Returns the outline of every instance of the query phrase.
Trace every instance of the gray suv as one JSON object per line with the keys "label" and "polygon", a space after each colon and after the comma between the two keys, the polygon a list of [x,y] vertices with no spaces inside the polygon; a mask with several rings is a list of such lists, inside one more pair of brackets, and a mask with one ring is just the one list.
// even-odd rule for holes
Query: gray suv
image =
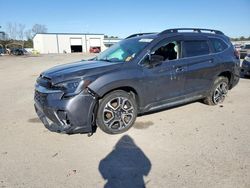
{"label": "gray suv", "polygon": [[111,47],[96,57],[87,61],[81,61],[52,68],[42,73],[37,80],[35,87],[35,109],[40,119],[49,130],[58,132],[71,134],[76,133],[87,133],[91,134],[95,132],[97,127],[109,134],[116,134],[124,132],[131,128],[136,119],[137,115],[141,115],[147,112],[154,111],[202,99],[207,105],[214,105],[222,103],[229,90],[233,88],[239,81],[240,60],[229,38],[220,31],[214,30],[194,28],[181,28],[177,29],[170,29],[157,33],[141,33],[132,35]]}

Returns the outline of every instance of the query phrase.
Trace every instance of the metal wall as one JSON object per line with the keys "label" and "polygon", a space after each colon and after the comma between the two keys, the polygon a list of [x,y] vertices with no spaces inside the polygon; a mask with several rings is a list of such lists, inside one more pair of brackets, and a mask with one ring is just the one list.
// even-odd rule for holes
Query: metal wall
{"label": "metal wall", "polygon": [[104,41],[104,35],[102,34],[67,34],[48,33],[44,34],[36,34],[33,40],[34,45],[34,49],[43,54],[52,53],[71,53],[71,45],[76,45],[75,44],[71,44],[73,40],[74,41],[78,43],[81,41],[82,49],[83,52],[89,52],[90,47],[94,45],[100,45],[102,51],[106,49],[106,48],[103,41]]}

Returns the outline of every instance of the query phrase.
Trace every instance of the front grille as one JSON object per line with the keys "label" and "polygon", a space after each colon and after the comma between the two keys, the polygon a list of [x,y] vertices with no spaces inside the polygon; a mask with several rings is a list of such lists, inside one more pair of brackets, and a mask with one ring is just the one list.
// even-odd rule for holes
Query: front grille
{"label": "front grille", "polygon": [[35,101],[37,101],[39,104],[43,106],[44,105],[46,100],[47,94],[41,93],[37,91],[35,91],[35,93],[34,97]]}

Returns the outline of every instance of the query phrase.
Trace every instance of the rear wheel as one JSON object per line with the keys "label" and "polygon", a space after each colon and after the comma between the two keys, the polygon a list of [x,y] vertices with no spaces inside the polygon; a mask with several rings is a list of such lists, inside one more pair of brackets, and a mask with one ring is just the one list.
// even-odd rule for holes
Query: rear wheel
{"label": "rear wheel", "polygon": [[117,134],[122,133],[126,131],[130,128],[131,128],[136,119],[137,115],[137,107],[136,102],[132,94],[130,94],[126,92],[121,90],[117,90],[106,95],[100,102],[99,109],[98,107],[97,117],[96,121],[98,126],[105,132],[109,134]]}
{"label": "rear wheel", "polygon": [[212,89],[209,94],[204,100],[205,103],[209,105],[216,105],[223,102],[228,92],[229,87],[228,84],[229,82],[227,78],[221,76],[216,79],[212,88]]}

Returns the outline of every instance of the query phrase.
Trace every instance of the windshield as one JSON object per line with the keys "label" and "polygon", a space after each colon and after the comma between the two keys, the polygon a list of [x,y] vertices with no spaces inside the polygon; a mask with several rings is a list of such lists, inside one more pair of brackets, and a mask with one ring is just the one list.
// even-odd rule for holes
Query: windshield
{"label": "windshield", "polygon": [[149,39],[143,38],[133,38],[131,39],[123,40],[118,43],[117,43],[97,56],[95,59],[96,60],[112,62],[128,62],[132,60],[138,53],[146,47],[146,45],[150,43],[153,39],[147,38]]}

